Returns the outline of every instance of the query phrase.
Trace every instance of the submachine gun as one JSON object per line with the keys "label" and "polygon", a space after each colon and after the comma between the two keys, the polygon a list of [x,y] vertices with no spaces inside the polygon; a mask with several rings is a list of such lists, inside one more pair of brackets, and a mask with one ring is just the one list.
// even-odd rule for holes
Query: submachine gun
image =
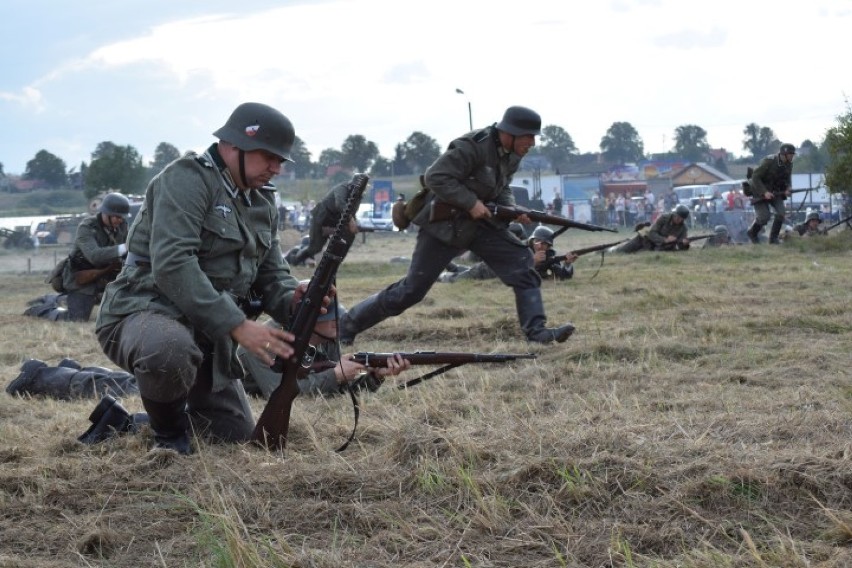
{"label": "submachine gun", "polygon": [[337,271],[353,242],[348,227],[350,220],[356,213],[369,179],[366,174],[356,174],[350,183],[346,206],[342,212],[334,233],[330,239],[295,313],[291,319],[288,331],[295,335],[293,355],[283,363],[282,381],[272,393],[256,425],[251,438],[253,442],[272,450],[285,448],[293,401],[299,393],[298,379],[312,363],[315,350],[310,344],[310,339],[322,308],[323,299],[331,290]]}

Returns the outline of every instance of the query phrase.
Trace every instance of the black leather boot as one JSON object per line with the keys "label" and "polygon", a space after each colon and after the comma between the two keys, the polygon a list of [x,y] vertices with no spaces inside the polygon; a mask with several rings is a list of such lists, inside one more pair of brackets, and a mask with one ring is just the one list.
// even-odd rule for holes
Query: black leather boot
{"label": "black leather boot", "polygon": [[39,370],[47,366],[45,362],[35,359],[26,360],[22,365],[20,374],[8,384],[5,390],[10,395],[18,395],[31,394],[30,387],[35,381]]}
{"label": "black leather boot", "polygon": [[338,331],[339,343],[344,346],[349,346],[353,344],[357,334],[372,327],[391,316],[391,315],[385,312],[378,300],[378,294],[374,294],[361,302],[348,311],[338,320]]}
{"label": "black leather boot", "polygon": [[113,396],[105,395],[94,409],[89,418],[92,423],[89,429],[77,438],[80,442],[90,445],[101,442],[119,434],[134,431],[134,418]]}
{"label": "black leather boot", "polygon": [[752,244],[759,244],[759,234],[762,229],[762,225],[758,225],[755,221],[750,227],[747,232],[747,235]]}
{"label": "black leather boot", "polygon": [[779,237],[780,232],[783,225],[784,219],[776,216],[771,227],[769,237],[769,244],[780,244]]}
{"label": "black leather boot", "polygon": [[164,403],[142,398],[143,404],[147,412],[150,426],[153,431],[157,448],[169,449],[183,455],[189,455],[193,453],[189,432],[189,420],[186,410],[186,399],[182,398],[175,401]]}
{"label": "black leather boot", "polygon": [[525,334],[528,341],[546,344],[554,341],[560,343],[565,341],[575,332],[575,327],[570,323],[553,328],[546,327],[546,320],[540,288],[533,288],[525,290],[515,290],[517,311],[521,327]]}

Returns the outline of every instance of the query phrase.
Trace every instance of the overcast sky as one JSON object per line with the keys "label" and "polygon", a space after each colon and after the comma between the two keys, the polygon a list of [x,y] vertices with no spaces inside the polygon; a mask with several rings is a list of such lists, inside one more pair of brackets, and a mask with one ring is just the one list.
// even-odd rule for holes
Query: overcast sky
{"label": "overcast sky", "polygon": [[0,23],[0,161],[7,173],[23,173],[27,162],[42,148],[58,156],[71,168],[89,160],[102,140],[135,147],[148,163],[163,140],[183,151],[204,149],[237,103],[256,100],[277,107],[291,119],[315,161],[324,148],[340,148],[347,135],[359,134],[376,143],[385,158],[415,130],[435,138],[441,147],[468,130],[468,102],[476,128],[498,121],[507,106],[524,105],[541,112],[544,124],[564,127],[582,153],[598,151],[600,141],[613,122],[627,121],[637,129],[648,153],[672,149],[674,129],[690,123],[706,129],[709,144],[742,155],[743,127],[752,122],[772,128],[780,139],[799,145],[805,138],[818,142],[846,109],[852,78],[845,60],[852,51],[852,0],[720,0],[700,3],[687,0],[432,0],[421,2],[397,0],[246,0],[242,2],[212,0],[3,0]]}

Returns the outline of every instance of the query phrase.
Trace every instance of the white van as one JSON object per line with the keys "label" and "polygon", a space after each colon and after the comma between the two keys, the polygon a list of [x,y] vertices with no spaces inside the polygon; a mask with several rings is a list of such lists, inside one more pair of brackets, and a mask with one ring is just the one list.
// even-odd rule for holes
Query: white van
{"label": "white van", "polygon": [[675,187],[673,190],[678,198],[678,202],[689,207],[692,209],[693,204],[702,196],[709,198],[713,195],[713,190],[710,185],[685,185],[683,186]]}

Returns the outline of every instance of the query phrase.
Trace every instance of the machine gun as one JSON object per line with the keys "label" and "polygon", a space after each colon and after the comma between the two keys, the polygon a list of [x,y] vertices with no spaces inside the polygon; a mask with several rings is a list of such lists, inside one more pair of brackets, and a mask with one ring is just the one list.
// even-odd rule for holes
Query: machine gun
{"label": "machine gun", "polygon": [[347,202],[334,233],[330,239],[294,315],[291,319],[289,330],[295,337],[293,344],[294,354],[283,363],[282,379],[278,387],[272,392],[266,405],[257,422],[251,438],[253,442],[269,449],[280,449],[285,447],[293,401],[299,393],[298,379],[304,368],[311,367],[315,350],[310,344],[310,339],[322,309],[323,299],[330,291],[338,269],[352,244],[352,239],[347,236],[349,221],[356,213],[369,179],[366,174],[356,174],[350,183]]}
{"label": "machine gun", "polygon": [[[604,231],[618,233],[616,229],[590,224],[573,221],[563,217],[549,214],[517,205],[513,206],[500,205],[495,203],[486,203],[485,205],[494,217],[512,222],[522,215],[526,215],[531,220],[539,223],[568,228],[574,228],[589,231]],[[429,222],[450,220],[462,216],[467,216],[468,213],[448,203],[434,199],[431,203]]]}
{"label": "machine gun", "polygon": [[[417,384],[459,366],[472,363],[505,363],[519,359],[535,359],[537,355],[533,353],[519,354],[509,354],[501,353],[487,354],[456,352],[441,352],[420,351],[408,353],[398,353],[402,358],[407,360],[413,365],[444,365],[438,369],[402,384],[398,388],[403,389]],[[371,367],[386,367],[388,358],[394,357],[395,353],[383,353],[359,352],[350,356],[349,360]]]}

